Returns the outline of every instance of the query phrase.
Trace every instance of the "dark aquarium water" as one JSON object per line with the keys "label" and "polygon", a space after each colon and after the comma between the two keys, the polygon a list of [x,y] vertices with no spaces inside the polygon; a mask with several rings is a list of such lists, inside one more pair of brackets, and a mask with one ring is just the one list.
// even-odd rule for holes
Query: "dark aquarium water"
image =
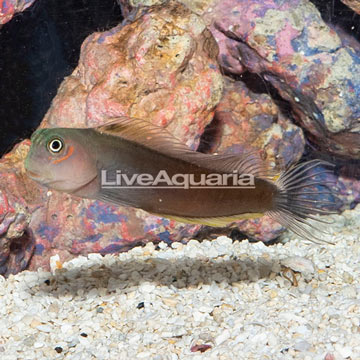
{"label": "dark aquarium water", "polygon": [[117,25],[122,19],[120,8],[115,0],[37,0],[32,6],[23,12],[15,15],[13,19],[4,25],[0,30],[0,154],[7,152],[19,141],[30,136],[32,132],[39,125],[64,77],[69,75],[77,65],[81,44],[88,35],[96,31],[103,31]]}

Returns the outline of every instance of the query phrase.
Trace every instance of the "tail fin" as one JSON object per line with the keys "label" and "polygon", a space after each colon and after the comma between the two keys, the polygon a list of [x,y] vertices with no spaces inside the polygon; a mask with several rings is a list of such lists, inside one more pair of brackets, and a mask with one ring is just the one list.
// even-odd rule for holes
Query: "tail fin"
{"label": "tail fin", "polygon": [[291,167],[280,175],[276,181],[278,192],[275,196],[274,209],[266,213],[271,217],[285,227],[291,230],[298,235],[308,240],[318,243],[326,242],[331,243],[323,238],[328,232],[324,231],[319,224],[312,224],[309,219],[314,220],[318,223],[332,223],[315,217],[316,214],[328,215],[338,213],[335,209],[337,200],[327,185],[334,184],[334,181],[328,181],[326,178],[327,174],[333,173],[333,164],[320,160],[311,160]]}

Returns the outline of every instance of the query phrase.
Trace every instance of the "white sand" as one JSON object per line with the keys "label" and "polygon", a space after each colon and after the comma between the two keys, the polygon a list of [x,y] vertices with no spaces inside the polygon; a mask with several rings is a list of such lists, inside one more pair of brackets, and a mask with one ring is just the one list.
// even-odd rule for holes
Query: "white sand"
{"label": "white sand", "polygon": [[[116,256],[101,256],[96,254],[77,258],[67,263],[59,271],[56,259],[52,258],[53,272],[24,272],[8,279],[0,279],[0,360],[25,359],[112,359],[152,359],[156,360],[195,359],[327,359],[360,359],[360,241],[360,205],[354,210],[335,217],[333,226],[335,245],[319,245],[301,241],[291,233],[287,234],[289,242],[267,247],[261,243],[233,242],[225,237],[203,242],[191,241],[185,246],[176,242],[171,249],[162,243],[158,252],[152,244]],[[281,270],[281,263],[301,272],[297,275],[298,287],[285,278]],[[204,353],[190,351],[194,345],[211,345]],[[291,278],[290,272],[285,270],[285,276]]]}

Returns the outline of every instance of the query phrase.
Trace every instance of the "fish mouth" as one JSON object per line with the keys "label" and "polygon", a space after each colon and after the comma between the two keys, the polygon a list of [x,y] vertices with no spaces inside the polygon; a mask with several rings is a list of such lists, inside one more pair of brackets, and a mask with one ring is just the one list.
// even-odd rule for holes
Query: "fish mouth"
{"label": "fish mouth", "polygon": [[39,179],[40,177],[40,175],[39,174],[29,170],[27,170],[27,175],[32,179]]}

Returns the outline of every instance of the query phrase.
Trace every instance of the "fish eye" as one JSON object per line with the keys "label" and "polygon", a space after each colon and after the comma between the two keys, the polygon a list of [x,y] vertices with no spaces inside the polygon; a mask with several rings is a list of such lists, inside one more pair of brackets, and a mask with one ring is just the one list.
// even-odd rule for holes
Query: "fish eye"
{"label": "fish eye", "polygon": [[49,151],[52,153],[59,153],[62,149],[64,145],[62,140],[58,138],[55,138],[49,141],[47,146]]}

